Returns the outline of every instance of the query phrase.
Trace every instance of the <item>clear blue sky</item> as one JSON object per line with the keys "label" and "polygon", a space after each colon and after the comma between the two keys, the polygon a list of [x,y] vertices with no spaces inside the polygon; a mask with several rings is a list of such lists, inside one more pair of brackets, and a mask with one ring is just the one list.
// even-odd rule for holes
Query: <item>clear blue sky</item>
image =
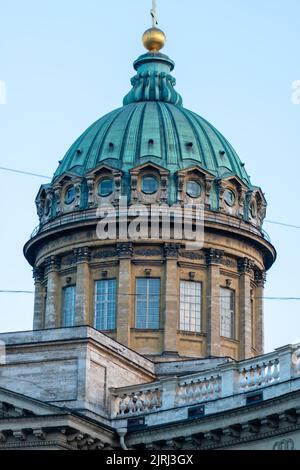
{"label": "clear blue sky", "polygon": [[[268,200],[268,219],[300,225],[298,196],[300,165],[300,105],[292,105],[292,83],[300,78],[299,46],[300,42],[300,0],[195,0],[158,0],[160,25],[167,33],[168,43],[164,51],[176,62],[177,89],[183,95],[184,105],[208,119],[229,139],[245,163],[253,183],[262,187]],[[6,82],[7,105],[0,105],[0,165],[52,176],[57,164],[76,137],[100,116],[119,106],[124,95],[130,88],[130,79],[133,75],[132,62],[143,50],[140,39],[143,32],[150,24],[150,0],[59,0],[12,0],[8,2],[0,0],[0,79]],[[22,247],[37,222],[34,200],[42,179],[0,171],[1,230],[0,257],[0,289],[33,290],[31,269],[23,257]],[[278,259],[268,276],[266,296],[300,297],[299,273],[300,259],[299,240],[300,230],[265,224],[265,229],[270,235],[278,251]],[[279,301],[265,300],[266,351],[300,339],[300,301]],[[33,295],[0,294],[0,331],[31,329],[32,321]]]}

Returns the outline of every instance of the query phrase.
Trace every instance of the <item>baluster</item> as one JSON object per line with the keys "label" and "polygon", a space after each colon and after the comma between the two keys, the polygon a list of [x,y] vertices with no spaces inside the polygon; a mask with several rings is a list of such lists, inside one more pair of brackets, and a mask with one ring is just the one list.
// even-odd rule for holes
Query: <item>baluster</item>
{"label": "baluster", "polygon": [[256,387],[260,385],[260,370],[261,370],[259,365],[258,363],[253,371],[253,386]]}
{"label": "baluster", "polygon": [[193,382],[191,382],[187,388],[187,393],[188,401],[191,402],[192,402],[194,397]]}
{"label": "baluster", "polygon": [[144,407],[146,412],[148,412],[150,410],[151,406],[151,394],[149,390],[147,390],[144,395]]}
{"label": "baluster", "polygon": [[177,396],[178,398],[178,404],[183,404],[185,401],[185,390],[184,386],[180,385],[179,384]]}
{"label": "baluster", "polygon": [[201,398],[201,391],[200,382],[198,381],[195,385],[194,393],[194,397],[195,401],[199,401]]}
{"label": "baluster", "polygon": [[140,392],[137,396],[136,404],[136,408],[137,412],[142,412],[144,409],[144,402],[142,398],[143,396],[143,392]]}
{"label": "baluster", "polygon": [[272,380],[272,363],[270,360],[267,366],[266,383],[270,383]]}
{"label": "baluster", "polygon": [[273,379],[276,381],[278,380],[280,376],[279,365],[279,361],[277,360],[275,360],[274,365],[273,375]]}
{"label": "baluster", "polygon": [[219,397],[219,395],[221,391],[220,375],[219,377],[218,375],[214,383],[214,390],[216,397]]}
{"label": "baluster", "polygon": [[212,397],[214,393],[213,383],[214,379],[215,378],[211,377],[208,382],[208,389],[207,387],[208,396],[212,398]]}
{"label": "baluster", "polygon": [[202,395],[204,401],[206,399],[208,394],[207,385],[207,381],[206,377],[203,381],[202,386]]}
{"label": "baluster", "polygon": [[126,410],[127,410],[127,405],[126,400],[127,396],[125,394],[122,398],[121,396],[121,400],[119,404],[119,414],[124,415]]}
{"label": "baluster", "polygon": [[155,411],[156,410],[158,406],[158,401],[157,392],[159,391],[155,390],[153,391],[152,392],[152,401],[151,399],[152,407]]}
{"label": "baluster", "polygon": [[253,371],[252,366],[251,366],[248,372],[247,383],[247,384],[250,389],[253,385]]}
{"label": "baluster", "polygon": [[266,380],[266,375],[265,371],[266,367],[265,363],[262,363],[262,365],[260,371],[260,382],[262,387],[265,384]]}
{"label": "baluster", "polygon": [[129,398],[128,407],[129,413],[134,413],[135,411],[135,400],[134,402],[135,397],[134,393],[132,393]]}
{"label": "baluster", "polygon": [[247,373],[245,367],[240,373],[241,377],[240,378],[240,386],[243,390],[244,389],[247,387],[247,375],[246,375]]}

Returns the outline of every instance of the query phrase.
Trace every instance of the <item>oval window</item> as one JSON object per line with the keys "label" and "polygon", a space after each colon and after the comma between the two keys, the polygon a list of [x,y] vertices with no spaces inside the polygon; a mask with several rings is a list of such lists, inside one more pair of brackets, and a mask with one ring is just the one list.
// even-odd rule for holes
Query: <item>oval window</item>
{"label": "oval window", "polygon": [[199,198],[201,194],[202,190],[202,188],[200,184],[198,182],[194,181],[189,181],[187,184],[186,191],[189,196],[193,198]]}
{"label": "oval window", "polygon": [[156,178],[151,176],[145,176],[142,181],[142,191],[146,194],[153,194],[157,192],[158,188],[158,182]]}
{"label": "oval window", "polygon": [[65,203],[68,205],[74,202],[76,196],[76,192],[74,186],[71,186],[66,190],[65,195]]}
{"label": "oval window", "polygon": [[103,179],[99,184],[99,195],[103,197],[106,197],[112,194],[114,188],[113,181],[112,179]]}
{"label": "oval window", "polygon": [[231,190],[230,189],[226,189],[224,193],[224,199],[225,201],[228,206],[233,207],[235,203],[236,199],[235,193]]}

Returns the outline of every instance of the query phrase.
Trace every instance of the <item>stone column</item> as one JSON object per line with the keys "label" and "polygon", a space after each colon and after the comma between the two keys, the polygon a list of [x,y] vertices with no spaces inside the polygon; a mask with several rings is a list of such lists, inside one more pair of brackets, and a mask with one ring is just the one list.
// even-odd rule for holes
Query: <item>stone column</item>
{"label": "stone column", "polygon": [[240,274],[239,283],[239,332],[240,354],[239,360],[247,359],[251,357],[252,341],[251,300],[251,275],[253,271],[254,263],[250,259],[246,258],[240,258],[238,261],[238,270]]}
{"label": "stone column", "polygon": [[224,253],[222,250],[212,249],[206,249],[207,277],[207,348],[207,356],[220,356],[221,352],[220,343],[220,266]]}
{"label": "stone column", "polygon": [[82,247],[74,250],[74,255],[76,262],[77,266],[76,287],[75,310],[75,325],[77,326],[90,324],[89,317],[89,301],[90,279],[90,271],[89,267],[90,255],[90,251],[88,247]]}
{"label": "stone column", "polygon": [[177,264],[179,245],[166,243],[164,246],[164,251],[166,260],[165,271],[165,298],[164,321],[164,355],[178,355],[177,344],[178,317],[179,313],[179,298],[177,278]]}
{"label": "stone column", "polygon": [[266,279],[266,273],[263,271],[258,269],[254,271],[255,279],[256,286],[254,295],[255,299],[255,346],[257,354],[260,355],[264,354],[264,304],[263,300],[264,294],[264,287]]}
{"label": "stone column", "polygon": [[33,268],[33,274],[35,285],[34,309],[33,330],[38,330],[44,328],[44,288],[42,284],[44,277],[44,270],[41,268]]}
{"label": "stone column", "polygon": [[59,315],[58,308],[59,308],[58,303],[59,276],[60,262],[60,258],[56,256],[50,256],[45,261],[46,265],[47,283],[46,311],[45,312],[45,329],[51,328],[55,328],[58,324],[58,319]]}
{"label": "stone column", "polygon": [[118,291],[117,330],[117,341],[129,347],[130,345],[130,329],[131,307],[131,295],[125,295],[127,294],[131,294],[131,260],[133,252],[132,243],[121,243],[117,245],[117,249],[119,258],[119,268]]}

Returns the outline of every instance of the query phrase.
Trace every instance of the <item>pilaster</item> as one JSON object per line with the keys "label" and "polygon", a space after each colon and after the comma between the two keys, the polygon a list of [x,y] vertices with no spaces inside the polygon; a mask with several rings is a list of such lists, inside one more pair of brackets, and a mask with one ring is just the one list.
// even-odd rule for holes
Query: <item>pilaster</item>
{"label": "pilaster", "polygon": [[238,270],[240,274],[239,283],[239,323],[240,329],[239,333],[240,347],[240,360],[246,359],[251,357],[252,340],[251,301],[251,276],[253,272],[254,262],[247,258],[238,258]]}
{"label": "pilaster", "polygon": [[166,243],[164,246],[164,252],[166,261],[165,266],[165,297],[164,320],[164,355],[178,355],[177,346],[178,315],[179,309],[179,302],[177,276],[177,265],[178,253],[180,246],[179,244]]}
{"label": "pilaster", "polygon": [[44,328],[44,300],[45,290],[43,286],[44,274],[44,269],[40,268],[33,268],[33,275],[35,286],[34,307],[33,330],[38,330]]}
{"label": "pilaster", "polygon": [[51,328],[55,328],[58,323],[58,298],[59,280],[60,258],[57,256],[52,256],[45,259],[45,271],[47,275],[47,295],[46,300],[45,323],[45,329]]}
{"label": "pilaster", "polygon": [[90,272],[89,263],[91,254],[90,253],[90,249],[87,247],[81,247],[74,250],[74,256],[77,266],[76,287],[75,310],[75,326],[85,325],[89,325],[89,300],[90,278]]}
{"label": "pilaster", "polygon": [[220,346],[220,265],[225,251],[210,248],[205,250],[207,269],[207,322],[207,356],[220,356],[221,349]]}
{"label": "pilaster", "polygon": [[133,248],[132,243],[119,243],[117,246],[119,261],[119,273],[118,296],[117,328],[117,341],[118,341],[128,347],[130,346],[130,322],[131,304],[132,298],[131,293],[131,260],[133,253]]}

